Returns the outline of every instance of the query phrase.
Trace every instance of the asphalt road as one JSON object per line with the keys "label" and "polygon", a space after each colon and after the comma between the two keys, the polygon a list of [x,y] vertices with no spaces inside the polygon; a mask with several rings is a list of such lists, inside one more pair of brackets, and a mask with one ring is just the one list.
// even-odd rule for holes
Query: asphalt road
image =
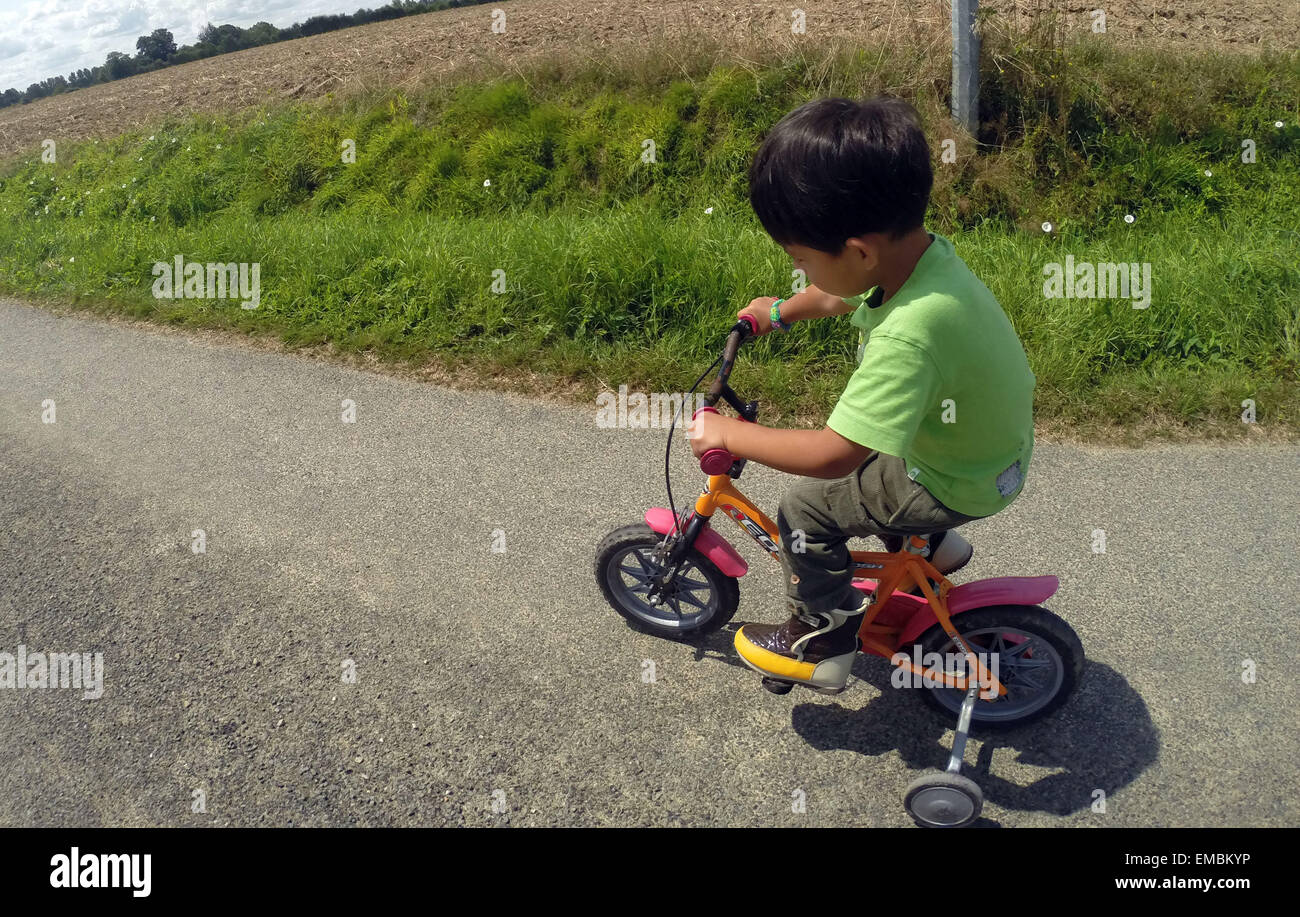
{"label": "asphalt road", "polygon": [[[0,825],[727,825],[910,826],[899,795],[919,769],[944,766],[952,728],[908,691],[890,689],[885,661],[861,657],[846,695],[768,694],[730,648],[737,623],[782,619],[778,568],[747,541],[738,621],[694,647],[635,633],[603,603],[590,569],[600,536],[663,502],[663,432],[598,428],[595,411],[487,393],[472,395],[235,344],[0,303],[0,308],[0,652],[103,652],[104,695],[87,701],[76,689],[0,688]],[[984,826],[1276,826],[1300,824],[1296,678],[1300,451],[1295,445],[1101,450],[1039,442],[1024,495],[1003,514],[963,527],[977,554],[958,578],[1057,573],[1062,587],[1047,605],[1074,625],[1090,657],[1082,686],[1069,705],[1049,720],[967,745],[967,771],[985,790]],[[773,513],[786,477],[755,465],[741,487]],[[679,439],[674,494],[690,500],[703,482]],[[356,402],[356,423],[341,422],[343,398]],[[191,551],[194,530],[206,532],[206,553]],[[1091,550],[1096,528],[1106,531],[1106,553]],[[42,423],[44,400],[54,399],[55,423]],[[1254,661],[1255,683],[1242,682],[1243,661]],[[492,551],[495,529],[505,531],[505,553]]]}

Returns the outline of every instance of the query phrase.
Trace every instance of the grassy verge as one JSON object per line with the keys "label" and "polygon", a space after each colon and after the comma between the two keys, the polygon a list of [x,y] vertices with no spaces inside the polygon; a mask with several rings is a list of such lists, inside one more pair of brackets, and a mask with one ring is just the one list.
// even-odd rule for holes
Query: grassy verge
{"label": "grassy verge", "polygon": [[[34,154],[0,170],[0,289],[170,323],[274,336],[288,345],[372,354],[393,364],[434,365],[470,380],[543,379],[588,403],[603,386],[679,392],[709,363],[734,312],[754,297],[790,290],[790,259],[762,233],[745,200],[745,168],[765,129],[807,97],[894,91],[908,96],[922,113],[937,161],[930,229],[947,234],[1012,317],[1038,379],[1036,411],[1045,428],[1098,437],[1244,435],[1242,401],[1254,401],[1259,428],[1293,436],[1300,428],[1300,130],[1300,57],[1235,58],[1121,51],[1093,41],[1067,46],[1047,22],[1028,35],[991,31],[986,41],[985,126],[977,142],[952,132],[944,115],[947,56],[919,46],[866,50],[838,47],[766,55],[697,49],[688,63],[657,47],[614,61],[541,60],[509,79],[474,79],[421,91],[167,123],[107,142],[58,145],[56,163]],[[844,317],[757,342],[736,374],[737,389],[764,402],[769,421],[815,423],[825,417],[851,371],[855,341]],[[260,264],[261,306],[248,312],[231,299],[156,299],[152,266],[180,255],[187,261]],[[1139,309],[1124,299],[1045,299],[1043,267],[1076,260],[1150,263],[1151,306]],[[1242,162],[1243,139],[1253,140],[1255,162]],[[945,139],[952,139],[956,162],[941,161]]]}

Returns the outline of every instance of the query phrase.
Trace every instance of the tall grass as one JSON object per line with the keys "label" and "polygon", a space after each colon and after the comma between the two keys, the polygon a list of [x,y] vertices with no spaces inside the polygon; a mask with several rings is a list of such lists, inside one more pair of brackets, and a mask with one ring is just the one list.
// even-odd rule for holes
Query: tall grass
{"label": "tall grass", "polygon": [[[790,259],[762,233],[747,204],[744,170],[767,127],[812,96],[902,92],[921,111],[937,161],[929,228],[952,236],[959,252],[999,299],[1022,337],[1038,380],[1037,415],[1050,426],[1213,433],[1240,430],[1241,401],[1254,399],[1260,424],[1293,431],[1300,426],[1300,127],[1300,57],[1199,56],[1059,42],[1045,20],[1023,34],[990,28],[986,43],[983,129],[978,139],[960,135],[945,118],[946,56],[919,42],[888,49],[695,50],[688,61],[663,46],[617,60],[545,58],[505,79],[473,74],[408,95],[385,94],[255,111],[220,119],[175,119],[107,141],[59,144],[53,165],[34,155],[7,163],[0,172],[0,286],[7,290],[173,322],[275,334],[294,346],[323,343],[413,362],[435,360],[470,374],[516,369],[584,383],[681,391],[710,360],[735,311],[754,297],[789,293]],[[815,422],[825,417],[851,371],[855,340],[844,318],[758,341],[736,375],[737,387],[769,403],[764,417]],[[258,262],[263,284],[261,308],[245,312],[229,300],[156,300],[150,295],[153,263],[179,255],[190,261]],[[1042,267],[1069,254],[1077,260],[1151,262],[1155,293],[1147,310],[1122,301],[1044,299]],[[1254,140],[1256,162],[1241,162],[1241,140]],[[642,161],[647,139],[655,141],[655,163]],[[345,140],[355,143],[356,162],[344,162]],[[949,138],[958,161],[940,159]]]}

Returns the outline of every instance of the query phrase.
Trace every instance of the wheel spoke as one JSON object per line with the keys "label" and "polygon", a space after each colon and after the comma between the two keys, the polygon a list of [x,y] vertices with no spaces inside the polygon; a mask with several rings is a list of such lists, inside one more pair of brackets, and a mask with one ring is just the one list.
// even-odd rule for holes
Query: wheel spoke
{"label": "wheel spoke", "polygon": [[695,596],[688,592],[679,592],[675,597],[690,604],[702,610],[707,608],[707,602],[702,602]]}
{"label": "wheel spoke", "polygon": [[[989,719],[1019,719],[1046,703],[1061,680],[1060,660],[1050,642],[1037,633],[991,627],[960,635],[973,651],[989,653],[997,660],[999,678],[1006,690],[1006,694],[982,706]],[[943,704],[956,712],[965,698],[959,689],[940,688],[937,696],[944,698]],[[940,652],[960,652],[954,640],[950,639]]]}
{"label": "wheel spoke", "polygon": [[651,577],[650,575],[641,570],[634,569],[621,565],[617,569],[623,573],[634,578],[639,582],[644,583],[649,581]]}
{"label": "wheel spoke", "polygon": [[1026,640],[1018,644],[1014,644],[1007,648],[1005,641],[999,640],[1002,646],[1001,655],[1006,658],[1014,660],[1014,664],[1019,665],[1023,664],[1023,655],[1032,648],[1033,640]]}

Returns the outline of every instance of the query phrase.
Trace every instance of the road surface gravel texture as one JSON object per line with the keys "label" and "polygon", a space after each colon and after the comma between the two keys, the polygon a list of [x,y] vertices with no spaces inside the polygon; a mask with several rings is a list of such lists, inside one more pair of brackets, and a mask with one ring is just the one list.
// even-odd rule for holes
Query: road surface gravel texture
{"label": "road surface gravel texture", "polygon": [[[635,633],[601,599],[590,568],[600,536],[663,502],[663,430],[601,429],[594,409],[456,391],[248,345],[1,302],[0,315],[0,652],[103,652],[104,696],[88,701],[76,689],[1,689],[0,824],[56,826],[237,825],[906,826],[900,792],[920,769],[944,766],[954,725],[890,682],[887,661],[861,656],[845,695],[769,694],[731,649],[735,625],[783,618],[778,566],[728,528],[749,563],[736,622],[694,647]],[[1047,605],[1077,629],[1090,659],[1078,694],[1048,720],[967,745],[967,771],[987,796],[981,826],[1279,826],[1299,824],[1295,660],[1300,449],[1291,444],[1102,449],[1039,442],[1024,494],[1004,513],[963,527],[977,554],[955,579],[1056,573],[1061,589]],[[771,514],[789,477],[752,464],[739,484]],[[674,449],[675,496],[689,501],[703,482],[683,438]],[[344,398],[356,403],[356,423],[341,422]],[[194,530],[206,532],[206,553],[191,551]],[[1094,529],[1105,530],[1106,553],[1093,553]],[[42,422],[45,400],[55,401],[55,423]],[[504,531],[505,552],[493,552],[495,530]]]}

